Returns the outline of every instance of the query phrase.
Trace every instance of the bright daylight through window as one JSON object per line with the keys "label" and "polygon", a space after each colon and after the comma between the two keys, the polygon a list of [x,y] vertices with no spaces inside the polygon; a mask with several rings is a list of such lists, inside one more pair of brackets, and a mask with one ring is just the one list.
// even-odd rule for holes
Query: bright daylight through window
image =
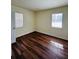
{"label": "bright daylight through window", "polygon": [[52,27],[61,28],[62,28],[62,25],[63,13],[58,13],[56,14],[52,14]]}

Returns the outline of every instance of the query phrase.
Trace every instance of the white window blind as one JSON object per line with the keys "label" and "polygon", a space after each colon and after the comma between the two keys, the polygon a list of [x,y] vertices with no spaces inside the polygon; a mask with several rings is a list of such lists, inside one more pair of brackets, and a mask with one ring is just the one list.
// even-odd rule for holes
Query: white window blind
{"label": "white window blind", "polygon": [[52,14],[52,27],[61,28],[62,28],[62,25],[63,13],[58,13],[56,14]]}
{"label": "white window blind", "polygon": [[16,28],[23,27],[23,14],[21,13],[17,13],[16,11],[15,16],[15,26]]}

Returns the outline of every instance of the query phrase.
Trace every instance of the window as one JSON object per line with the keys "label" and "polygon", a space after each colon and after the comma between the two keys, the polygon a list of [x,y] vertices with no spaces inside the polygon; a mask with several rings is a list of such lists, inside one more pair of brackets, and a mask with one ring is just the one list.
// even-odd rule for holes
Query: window
{"label": "window", "polygon": [[17,13],[16,11],[15,16],[15,26],[16,28],[23,27],[23,14],[21,13]]}
{"label": "window", "polygon": [[62,23],[63,13],[58,13],[56,14],[52,14],[52,27],[61,28],[62,28]]}

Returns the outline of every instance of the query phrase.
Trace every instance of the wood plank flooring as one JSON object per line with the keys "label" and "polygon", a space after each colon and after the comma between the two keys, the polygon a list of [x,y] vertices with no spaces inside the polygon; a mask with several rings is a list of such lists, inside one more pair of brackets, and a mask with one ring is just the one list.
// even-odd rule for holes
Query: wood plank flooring
{"label": "wood plank flooring", "polygon": [[17,39],[16,43],[12,44],[12,59],[68,59],[68,41],[67,41],[60,39],[47,35],[37,32],[33,32],[33,33],[28,34],[17,38],[16,41]]}

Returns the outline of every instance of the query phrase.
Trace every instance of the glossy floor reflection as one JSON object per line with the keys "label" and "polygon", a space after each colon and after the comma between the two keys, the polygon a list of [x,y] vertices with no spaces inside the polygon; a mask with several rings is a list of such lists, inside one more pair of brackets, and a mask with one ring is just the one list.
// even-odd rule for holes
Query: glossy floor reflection
{"label": "glossy floor reflection", "polygon": [[22,36],[18,38],[17,37],[17,42],[13,44],[12,45],[13,57],[15,57],[15,59],[68,59],[68,42],[64,40],[63,40],[53,37],[37,32],[32,32],[34,33],[31,33],[27,35]]}
{"label": "glossy floor reflection", "polygon": [[64,49],[63,46],[64,45],[57,42],[51,41],[50,40],[50,45],[52,45],[58,48],[63,49]]}

